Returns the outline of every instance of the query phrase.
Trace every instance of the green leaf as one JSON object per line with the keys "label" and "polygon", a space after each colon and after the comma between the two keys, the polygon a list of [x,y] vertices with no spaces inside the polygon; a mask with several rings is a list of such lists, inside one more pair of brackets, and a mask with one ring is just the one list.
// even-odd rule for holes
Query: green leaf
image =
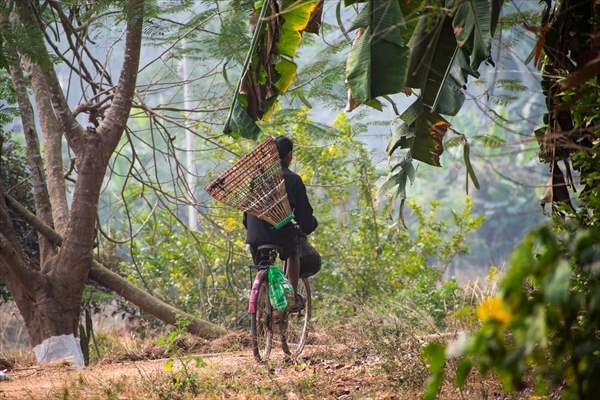
{"label": "green leaf", "polygon": [[357,17],[350,30],[359,30],[358,37],[355,41],[349,54],[346,65],[346,80],[354,100],[364,103],[379,96],[397,93],[405,87],[406,65],[408,50],[402,37],[402,29],[404,21],[400,7],[397,0],[369,0]]}
{"label": "green leaf", "polygon": [[409,44],[411,48],[406,86],[421,89],[421,96],[423,103],[431,108],[433,112],[449,115],[456,115],[464,102],[463,88],[469,75],[479,77],[477,70],[481,62],[490,59],[491,38],[499,15],[499,0],[461,0],[454,2],[447,2],[446,7],[454,6],[453,15],[428,13],[420,17]]}
{"label": "green leaf", "polygon": [[445,353],[445,347],[439,343],[429,343],[423,351],[423,355],[428,365],[429,370],[431,374],[426,383],[426,387],[422,399],[425,400],[434,400],[436,399],[442,384],[443,380],[444,365],[446,360]]}
{"label": "green leaf", "polygon": [[477,135],[470,137],[471,140],[476,141],[482,144],[483,146],[493,148],[499,147],[505,144],[505,140],[497,136],[491,135]]}
{"label": "green leaf", "polygon": [[395,150],[399,147],[404,148],[410,147],[410,139],[414,138],[415,134],[414,129],[414,123],[424,111],[422,103],[419,101],[415,101],[398,117],[404,123],[395,130],[386,150],[388,155],[392,155]]}
{"label": "green leaf", "polygon": [[571,268],[565,260],[562,259],[552,274],[548,276],[544,285],[544,299],[550,304],[562,304],[569,298],[569,290],[571,278]]}
{"label": "green leaf", "polygon": [[285,93],[296,78],[297,70],[297,65],[293,62],[282,58],[276,65],[275,68],[279,75],[279,79],[275,83],[275,87],[279,90],[280,94]]}
{"label": "green leaf", "polygon": [[400,117],[404,122],[395,132],[388,145],[388,155],[390,155],[398,148],[411,148],[412,158],[436,166],[440,166],[440,157],[443,152],[443,139],[450,124],[438,114],[430,112],[422,104],[420,100],[415,101]]}
{"label": "green leaf", "polygon": [[393,166],[389,174],[379,188],[379,195],[383,195],[392,191],[393,198],[406,199],[406,185],[408,181],[414,182],[415,170],[409,153],[400,162]]}
{"label": "green leaf", "polygon": [[479,190],[480,186],[474,170],[470,160],[470,146],[469,142],[465,140],[463,148],[463,153],[465,166],[469,177],[472,181],[474,186]]}
{"label": "green leaf", "polygon": [[311,14],[318,2],[317,0],[299,0],[293,1],[289,0],[283,2],[283,6],[280,12],[284,21],[281,27],[280,37],[277,44],[280,54],[287,56],[291,58],[295,56],[301,41],[302,36],[301,32],[305,29],[310,19]]}
{"label": "green leaf", "polygon": [[459,145],[464,143],[464,138],[461,136],[454,136],[446,141],[444,145],[445,148],[447,149],[459,146]]}
{"label": "green leaf", "polygon": [[429,370],[433,373],[435,373],[443,370],[446,361],[445,352],[445,346],[441,344],[436,342],[432,342],[425,347],[423,351],[423,355],[428,365]]}
{"label": "green leaf", "polygon": [[[450,115],[455,115],[461,107],[464,101],[464,95],[461,90],[464,81],[457,82],[454,76],[462,72],[460,66],[453,71],[454,75],[450,75],[456,59],[460,60],[462,53],[457,50],[458,48],[452,32],[452,21],[450,17],[443,14],[428,14],[420,17],[409,45],[411,49],[408,68],[406,85],[412,88],[421,89],[421,97],[424,104],[432,108],[434,112]],[[468,63],[463,60],[463,65]]]}
{"label": "green leaf", "polygon": [[415,122],[415,138],[411,146],[412,155],[414,159],[427,163],[434,166],[441,166],[440,161],[440,157],[443,152],[443,139],[450,124],[438,114],[424,111]]}
{"label": "green leaf", "polygon": [[256,140],[262,132],[240,103],[240,98],[233,105],[231,116],[224,129],[225,134],[230,134],[235,137],[242,137]]}
{"label": "green leaf", "polygon": [[456,370],[456,380],[455,382],[457,387],[463,387],[473,366],[472,362],[468,359],[462,359],[457,363]]}
{"label": "green leaf", "polygon": [[492,8],[489,0],[463,0],[458,3],[455,9],[452,24],[453,30],[458,46],[465,49],[470,55],[470,66],[475,72],[483,61],[490,59],[492,31]]}

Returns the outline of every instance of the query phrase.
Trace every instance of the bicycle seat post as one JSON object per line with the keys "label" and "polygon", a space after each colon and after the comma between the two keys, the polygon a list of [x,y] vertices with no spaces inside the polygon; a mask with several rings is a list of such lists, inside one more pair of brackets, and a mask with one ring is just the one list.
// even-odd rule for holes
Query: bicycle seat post
{"label": "bicycle seat post", "polygon": [[260,266],[265,266],[269,267],[275,264],[278,254],[280,250],[279,246],[271,245],[263,245],[258,247],[257,252],[258,250],[258,257]]}

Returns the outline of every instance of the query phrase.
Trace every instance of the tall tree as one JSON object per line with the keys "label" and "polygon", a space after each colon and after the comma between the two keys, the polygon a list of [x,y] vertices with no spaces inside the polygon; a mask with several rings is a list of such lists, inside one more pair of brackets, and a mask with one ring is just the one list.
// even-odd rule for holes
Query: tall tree
{"label": "tall tree", "polygon": [[[19,211],[19,206],[0,190],[0,277],[11,293],[25,322],[39,363],[71,355],[80,367],[83,359],[76,340],[83,290],[93,265],[92,252],[96,235],[96,220],[100,191],[109,161],[126,127],[135,90],[139,65],[145,0],[128,0],[124,7],[126,26],[123,60],[118,83],[108,92],[103,111],[93,127],[83,128],[75,116],[84,109],[91,113],[97,110],[98,105],[82,104],[75,110],[70,109],[54,69],[50,55],[45,45],[43,20],[36,1],[4,2],[0,9],[0,27],[2,59],[12,78],[26,142],[28,161],[31,169],[36,216],[28,215],[29,220],[39,229],[40,262],[27,258],[21,250],[7,207],[9,203]],[[115,274],[96,266],[92,276],[161,318],[174,322],[177,311],[132,286]],[[70,209],[67,209],[61,154],[61,138],[63,134],[75,158],[74,168],[77,172]],[[36,127],[34,110],[28,96],[23,66],[30,72],[35,100],[45,143],[45,159],[41,156]],[[196,334],[217,335],[222,331],[211,324],[195,321]],[[68,23],[58,1],[48,1],[63,23]],[[31,48],[26,48],[18,38],[19,33],[25,34]],[[27,215],[27,210],[20,209],[21,215]]]}

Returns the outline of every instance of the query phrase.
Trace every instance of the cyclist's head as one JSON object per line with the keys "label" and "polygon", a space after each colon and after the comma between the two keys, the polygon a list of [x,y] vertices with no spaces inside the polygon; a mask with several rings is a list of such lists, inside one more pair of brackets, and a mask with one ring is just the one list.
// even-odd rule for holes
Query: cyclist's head
{"label": "cyclist's head", "polygon": [[292,160],[293,142],[288,138],[284,136],[279,136],[275,138],[275,140],[281,161],[284,167],[288,168]]}

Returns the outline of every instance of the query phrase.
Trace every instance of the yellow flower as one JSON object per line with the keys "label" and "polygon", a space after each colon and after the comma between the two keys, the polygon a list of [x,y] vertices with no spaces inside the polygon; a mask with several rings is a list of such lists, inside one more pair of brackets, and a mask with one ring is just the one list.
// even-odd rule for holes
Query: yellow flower
{"label": "yellow flower", "polygon": [[308,171],[303,169],[298,174],[304,183],[306,183],[310,182],[311,176],[311,175]]}
{"label": "yellow flower", "polygon": [[338,153],[339,152],[337,146],[336,148],[335,144],[332,144],[327,147],[327,152],[330,156],[335,157]]}
{"label": "yellow flower", "polygon": [[508,325],[512,320],[512,316],[510,312],[507,307],[502,300],[502,299],[496,296],[492,296],[486,298],[481,302],[477,308],[476,312],[479,319],[483,322],[492,320],[500,322],[504,326]]}
{"label": "yellow flower", "polygon": [[232,231],[236,229],[238,222],[235,218],[231,217],[228,217],[225,221],[224,225],[224,229],[227,231]]}

